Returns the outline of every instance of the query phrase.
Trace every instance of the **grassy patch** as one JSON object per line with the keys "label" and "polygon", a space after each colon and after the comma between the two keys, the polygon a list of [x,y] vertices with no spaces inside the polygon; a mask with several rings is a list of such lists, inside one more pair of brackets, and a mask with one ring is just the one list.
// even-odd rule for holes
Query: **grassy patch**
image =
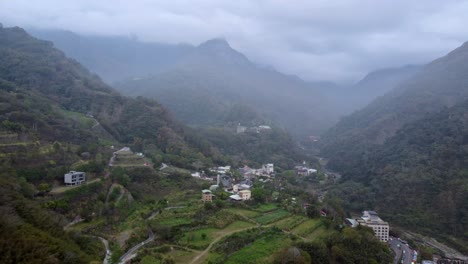
{"label": "grassy patch", "polygon": [[263,204],[259,206],[255,209],[255,210],[263,213],[272,211],[278,209],[277,205],[275,204]]}
{"label": "grassy patch", "polygon": [[266,224],[272,223],[281,219],[285,217],[290,215],[290,213],[282,209],[280,209],[275,211],[274,211],[260,216],[255,218],[255,222],[256,221],[261,224],[265,225]]}
{"label": "grassy patch", "polygon": [[191,231],[186,232],[183,236],[179,241],[180,244],[196,249],[204,249],[215,239],[228,233],[247,228],[255,226],[253,224],[248,222],[240,221],[235,221],[226,227],[222,229],[212,228],[203,228]]}
{"label": "grassy patch", "polygon": [[228,208],[230,209],[226,209],[226,210],[235,214],[237,214],[244,217],[250,218],[254,218],[260,215],[260,213],[258,212],[246,209],[238,208]]}
{"label": "grassy patch", "polygon": [[102,180],[98,178],[90,181],[87,181],[80,185],[68,186],[62,186],[55,188],[54,188],[49,192],[52,194],[57,194],[66,192],[70,191],[74,189],[77,189],[84,186],[89,185],[94,183],[99,182]]}
{"label": "grassy patch", "polygon": [[310,234],[316,229],[322,226],[322,221],[319,219],[311,219],[302,223],[293,229],[292,230],[293,233],[300,236],[304,236],[306,237]]}
{"label": "grassy patch", "polygon": [[250,246],[245,247],[228,257],[226,264],[245,263],[271,263],[271,255],[275,252],[291,243],[291,240],[285,235],[281,233],[277,233],[275,234],[270,234],[264,235],[259,238],[253,242]]}
{"label": "grassy patch", "polygon": [[162,225],[171,226],[176,226],[189,224],[193,221],[191,219],[184,217],[178,217],[176,214],[173,218],[169,218],[160,220],[157,222]]}
{"label": "grassy patch", "polygon": [[275,226],[283,230],[287,230],[287,231],[291,230],[302,223],[308,219],[307,217],[300,215],[293,215],[293,216],[285,218],[273,224]]}
{"label": "grassy patch", "polygon": [[227,228],[222,229],[223,232],[230,232],[238,230],[255,226],[254,224],[248,222],[240,221],[236,221],[225,227]]}
{"label": "grassy patch", "polygon": [[179,243],[186,245],[192,248],[199,249],[205,249],[211,242],[216,236],[215,232],[219,231],[219,229],[211,228],[203,228],[197,230],[186,232],[183,236],[179,241]]}

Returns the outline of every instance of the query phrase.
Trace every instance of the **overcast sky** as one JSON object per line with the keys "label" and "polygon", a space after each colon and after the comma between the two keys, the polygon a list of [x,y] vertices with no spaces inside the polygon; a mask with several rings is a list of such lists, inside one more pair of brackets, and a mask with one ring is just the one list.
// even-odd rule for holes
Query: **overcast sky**
{"label": "overcast sky", "polygon": [[196,44],[215,37],[225,37],[234,48],[247,55],[251,60],[261,64],[270,65],[283,72],[297,75],[307,80],[329,80],[343,82],[353,81],[362,78],[367,72],[380,68],[425,63],[445,54],[468,40],[468,1],[436,0],[285,0],[170,0],[165,1],[147,0],[76,0],[72,1],[54,0],[0,0],[0,22],[7,26],[13,26],[65,29],[83,34],[136,35],[140,40],[176,43],[185,42]]}

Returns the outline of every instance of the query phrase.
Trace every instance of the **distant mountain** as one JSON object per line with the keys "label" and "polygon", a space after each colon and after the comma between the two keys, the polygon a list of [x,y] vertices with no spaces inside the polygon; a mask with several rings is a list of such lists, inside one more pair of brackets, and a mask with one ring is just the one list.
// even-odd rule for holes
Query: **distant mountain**
{"label": "distant mountain", "polygon": [[[128,95],[151,97],[156,98],[174,112],[176,116],[185,122],[192,125],[223,125],[227,123],[240,123],[248,125],[261,122],[271,122],[283,127],[296,135],[302,134],[319,133],[332,124],[335,119],[325,98],[319,93],[319,87],[305,82],[298,78],[282,74],[273,70],[258,67],[242,54],[231,48],[229,44],[223,39],[214,39],[201,44],[190,54],[168,70],[147,78],[128,80],[117,85],[117,89]],[[252,109],[250,117],[243,115],[244,118],[232,118],[231,113],[236,106],[243,106],[247,109]]]}
{"label": "distant mountain", "polygon": [[337,86],[330,86],[323,90],[323,92],[333,103],[341,115],[347,115],[364,107],[376,98],[385,94],[401,83],[410,78],[414,75],[419,72],[422,66],[416,65],[409,65],[397,68],[387,68],[373,71],[368,74],[361,80],[353,85]]}
{"label": "distant mountain", "polygon": [[396,86],[393,90],[375,100],[366,107],[344,118],[326,134],[324,151],[331,154],[336,152],[331,149],[340,149],[344,146],[361,146],[371,144],[382,144],[386,139],[391,137],[405,124],[423,118],[426,114],[436,113],[447,107],[450,107],[468,98],[468,90],[467,86],[468,80],[468,64],[466,60],[468,56],[468,44],[466,43],[447,55],[428,64],[410,78]]}
{"label": "distant mountain", "polygon": [[52,41],[56,47],[64,52],[67,56],[75,59],[93,72],[97,74],[107,82],[112,83],[123,79],[153,74],[161,71],[172,65],[195,49],[196,48],[188,44],[145,43],[132,38],[104,36],[80,35],[67,31],[27,29],[32,35],[45,40]]}

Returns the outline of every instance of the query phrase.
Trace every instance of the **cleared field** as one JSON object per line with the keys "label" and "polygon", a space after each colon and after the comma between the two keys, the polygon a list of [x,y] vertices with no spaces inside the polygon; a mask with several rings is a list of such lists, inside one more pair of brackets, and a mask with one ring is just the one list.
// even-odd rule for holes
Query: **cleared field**
{"label": "cleared field", "polygon": [[187,232],[183,235],[183,236],[179,241],[179,243],[195,249],[203,249],[207,247],[216,236],[216,232],[220,231],[218,230],[220,229],[210,228],[204,228],[196,230]]}
{"label": "cleared field", "polygon": [[293,216],[283,219],[273,224],[275,226],[281,229],[289,231],[290,230],[294,228],[308,219],[309,218],[299,215],[293,215]]}
{"label": "cleared field", "polygon": [[257,208],[255,210],[260,212],[264,212],[263,213],[272,211],[278,209],[278,206],[275,204],[263,204],[261,205]]}
{"label": "cleared field", "polygon": [[254,218],[260,215],[261,213],[254,211],[246,209],[236,208],[230,208],[226,210],[232,213],[236,214],[249,218]]}
{"label": "cleared field", "polygon": [[250,245],[241,249],[230,256],[225,263],[227,264],[248,263],[272,263],[272,256],[275,252],[291,243],[290,239],[286,235],[282,234],[271,235],[263,236],[256,240]]}
{"label": "cleared field", "polygon": [[[185,264],[190,262],[197,253],[198,252],[190,252],[182,250],[172,250],[168,255],[172,256],[175,262],[176,263]],[[156,263],[158,263],[157,261]]]}
{"label": "cleared field", "polygon": [[309,234],[305,237],[313,241],[320,240],[325,234],[329,234],[329,233],[325,228],[323,225],[320,225]]}
{"label": "cleared field", "polygon": [[282,209],[280,209],[275,211],[274,211],[260,216],[255,218],[255,222],[256,221],[261,224],[265,225],[266,224],[272,223],[281,219],[285,217],[290,215],[290,213]]}
{"label": "cleared field", "polygon": [[193,221],[191,219],[184,217],[172,217],[174,218],[170,218],[159,220],[158,223],[162,225],[173,226],[177,226],[182,225],[189,224]]}
{"label": "cleared field", "polygon": [[255,225],[251,223],[242,221],[235,221],[226,227],[226,228],[223,229],[222,228],[220,233],[225,233],[234,231],[250,227],[254,227]]}
{"label": "cleared field", "polygon": [[297,235],[306,237],[316,229],[322,226],[322,223],[320,219],[310,219],[300,224],[292,230],[293,233]]}
{"label": "cleared field", "polygon": [[80,185],[68,186],[62,186],[54,188],[49,192],[52,194],[57,194],[61,193],[74,189],[85,186],[86,185],[101,181],[102,180],[98,178],[90,181],[87,181],[84,183]]}
{"label": "cleared field", "polygon": [[211,228],[203,228],[187,232],[183,236],[179,241],[180,244],[191,248],[198,249],[204,249],[214,240],[219,237],[231,232],[243,229],[254,226],[254,224],[248,222],[240,221],[235,221],[229,225],[225,228],[221,229]]}

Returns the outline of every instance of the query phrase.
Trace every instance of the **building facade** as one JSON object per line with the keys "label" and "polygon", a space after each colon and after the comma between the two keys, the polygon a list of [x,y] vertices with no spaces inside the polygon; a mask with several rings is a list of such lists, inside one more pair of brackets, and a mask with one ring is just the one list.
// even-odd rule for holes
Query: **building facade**
{"label": "building facade", "polygon": [[202,190],[202,201],[205,202],[212,202],[213,198],[213,195],[211,191],[206,189],[204,190]]}
{"label": "building facade", "polygon": [[364,211],[362,217],[358,221],[359,224],[365,226],[372,228],[376,236],[379,240],[383,242],[387,242],[389,239],[389,227],[388,223],[382,220],[375,211]]}
{"label": "building facade", "polygon": [[243,191],[239,191],[238,194],[242,199],[243,200],[250,200],[251,198],[251,191],[249,190],[241,190]]}
{"label": "building facade", "polygon": [[78,185],[81,184],[86,181],[86,176],[84,172],[82,172],[70,171],[70,172],[64,175],[64,183],[68,186]]}

